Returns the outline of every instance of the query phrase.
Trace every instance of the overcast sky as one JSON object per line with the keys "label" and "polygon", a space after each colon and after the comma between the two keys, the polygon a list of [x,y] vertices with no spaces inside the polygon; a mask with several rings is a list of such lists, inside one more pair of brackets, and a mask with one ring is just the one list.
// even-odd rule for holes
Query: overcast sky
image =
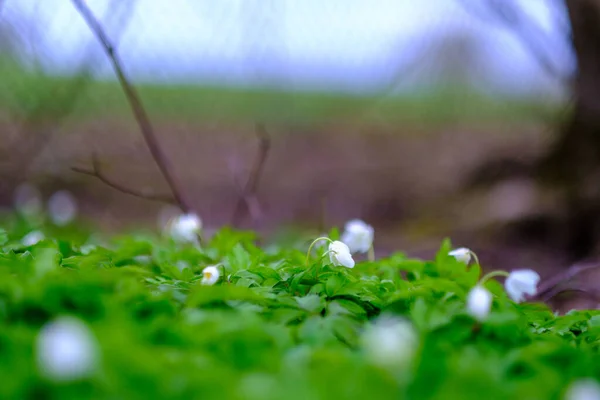
{"label": "overcast sky", "polygon": [[[477,5],[477,0],[157,0],[113,0],[113,9],[108,9],[111,0],[87,0],[88,4],[102,20],[111,36],[121,35],[119,49],[128,70],[136,79],[164,81],[212,81],[234,83],[252,83],[261,80],[288,87],[328,87],[337,89],[356,90],[382,86],[398,71],[427,70],[431,71],[431,54],[440,40],[460,33],[471,39],[476,51],[478,79],[491,86],[517,91],[550,86],[553,82],[513,31],[486,18],[486,8],[482,9],[482,17],[467,12],[458,2],[467,1]],[[25,52],[39,60],[47,69],[58,73],[77,69],[80,62],[93,52],[98,74],[109,77],[112,73],[97,44],[69,0],[6,0],[3,21],[12,26],[26,43]],[[572,67],[572,58],[564,40],[564,17],[559,0],[503,0],[508,3],[518,3],[548,40],[547,49],[553,65],[566,74]],[[126,24],[122,23],[129,4],[134,4]]]}

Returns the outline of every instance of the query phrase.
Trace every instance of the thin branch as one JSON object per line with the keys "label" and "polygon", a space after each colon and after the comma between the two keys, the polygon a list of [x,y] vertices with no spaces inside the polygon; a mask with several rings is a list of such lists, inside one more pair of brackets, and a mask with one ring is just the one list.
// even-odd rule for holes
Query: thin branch
{"label": "thin branch", "polygon": [[193,212],[193,208],[191,203],[182,190],[182,186],[176,177],[168,158],[162,149],[155,135],[154,130],[140,98],[124,72],[116,50],[109,39],[100,23],[82,0],[72,0],[75,7],[81,15],[102,46],[111,63],[124,92],[143,136],[153,158],[171,189],[173,196],[184,213]]}
{"label": "thin branch", "polygon": [[[23,116],[18,116],[17,112],[13,112],[12,119],[19,121],[18,134],[16,138],[4,148],[0,150],[0,158],[9,159],[17,153],[18,157],[12,162],[14,171],[8,179],[17,182],[26,178],[34,161],[45,148],[63,122],[73,111],[80,96],[86,92],[87,87],[92,80],[92,69],[97,63],[94,51],[89,51],[75,76],[76,77],[66,82],[57,82],[48,90],[36,97],[33,107],[27,109]],[[108,9],[118,11],[120,15],[115,24],[118,28],[115,40],[118,41],[127,24],[135,2],[124,3],[113,0],[109,4]],[[37,68],[38,74],[46,75],[42,68]],[[4,0],[0,5],[4,5]]]}
{"label": "thin branch", "polygon": [[238,190],[239,198],[244,201],[251,218],[255,221],[258,220],[262,217],[262,213],[260,205],[258,199],[256,195],[250,194],[245,192],[245,188],[240,179],[239,169],[234,167],[230,168],[232,174],[233,182],[237,190]]}
{"label": "thin branch", "polygon": [[592,263],[590,264],[575,264],[562,272],[552,277],[541,283],[538,287],[538,292],[532,299],[538,300],[551,298],[559,292],[555,290],[559,285],[569,281],[578,275],[585,272],[600,268],[600,263]]}
{"label": "thin branch", "polygon": [[545,40],[542,29],[530,18],[527,20],[517,11],[503,1],[488,0],[487,5],[491,12],[486,14],[470,0],[457,0],[464,10],[474,16],[486,22],[497,23],[503,25],[512,31],[517,38],[546,73],[550,76],[557,79],[562,83],[568,83],[570,77],[561,72],[551,60],[549,56],[549,46],[541,44]]}
{"label": "thin branch", "polygon": [[265,163],[267,159],[271,144],[270,137],[263,123],[257,123],[255,127],[258,140],[258,148],[255,160],[248,179],[240,194],[240,197],[235,207],[232,219],[232,225],[237,225],[243,217],[247,209],[251,214],[260,215],[260,209],[256,195],[259,185],[261,176],[263,172]]}
{"label": "thin branch", "polygon": [[166,195],[159,195],[143,192],[145,191],[136,190],[119,183],[115,182],[103,173],[100,167],[100,163],[96,155],[93,153],[92,163],[93,169],[89,169],[78,167],[72,167],[71,170],[83,174],[95,177],[108,186],[123,193],[148,200],[157,201],[167,203],[175,203],[174,199],[170,196]]}
{"label": "thin branch", "polygon": [[583,293],[596,301],[600,301],[600,297],[596,294],[588,290],[583,289],[579,288],[563,288],[561,289],[557,288],[547,293],[547,294],[543,299],[544,302],[547,302],[559,295],[565,293],[574,292],[579,293]]}

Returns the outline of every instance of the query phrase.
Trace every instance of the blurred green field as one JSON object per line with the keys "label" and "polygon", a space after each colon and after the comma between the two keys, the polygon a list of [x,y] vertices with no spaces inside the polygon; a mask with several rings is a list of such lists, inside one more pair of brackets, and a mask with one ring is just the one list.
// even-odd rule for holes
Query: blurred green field
{"label": "blurred green field", "polygon": [[[259,120],[276,123],[326,123],[332,121],[349,121],[384,122],[395,124],[450,124],[459,122],[469,124],[492,124],[508,120],[525,123],[556,114],[561,102],[545,97],[509,97],[483,93],[468,87],[450,83],[441,87],[424,88],[414,92],[399,94],[359,94],[311,91],[286,92],[269,89],[202,85],[194,84],[158,84],[134,82],[150,115],[157,120],[176,120],[188,122],[211,121],[245,122]],[[129,118],[131,113],[124,95],[117,81],[81,81],[73,86],[74,78],[51,76],[35,72],[11,61],[0,61],[0,73],[4,78],[0,84],[0,107],[21,115],[30,110],[60,110],[75,96],[75,104],[71,117],[75,119],[114,118]]]}

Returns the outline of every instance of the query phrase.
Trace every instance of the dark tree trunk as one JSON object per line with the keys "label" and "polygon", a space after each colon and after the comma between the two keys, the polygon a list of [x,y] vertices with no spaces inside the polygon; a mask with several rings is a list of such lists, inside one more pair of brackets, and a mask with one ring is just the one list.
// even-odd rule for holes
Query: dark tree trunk
{"label": "dark tree trunk", "polygon": [[567,241],[566,250],[572,261],[591,256],[596,248],[599,236],[598,225],[600,213],[600,0],[565,0],[571,27],[571,40],[578,68],[572,81],[573,109],[549,155],[543,160],[540,170],[544,178],[548,179],[562,189],[566,206],[565,224]]}

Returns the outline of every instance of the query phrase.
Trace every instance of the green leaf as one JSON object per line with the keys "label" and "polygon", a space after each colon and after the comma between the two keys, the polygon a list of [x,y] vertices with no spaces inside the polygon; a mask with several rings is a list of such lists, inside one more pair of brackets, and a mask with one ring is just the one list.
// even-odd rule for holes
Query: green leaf
{"label": "green leaf", "polygon": [[339,343],[339,339],[334,335],[333,328],[327,320],[319,316],[311,316],[302,323],[298,331],[298,335],[301,340],[309,345],[320,346],[330,345]]}
{"label": "green leaf", "polygon": [[227,256],[228,264],[232,272],[236,272],[243,269],[243,270],[250,269],[252,265],[250,254],[247,252],[241,244],[236,244],[233,248],[231,253]]}
{"label": "green leaf", "polygon": [[320,313],[325,307],[325,299],[315,294],[311,294],[304,297],[295,297],[298,304],[301,308],[311,313]]}
{"label": "green leaf", "polygon": [[357,322],[351,319],[341,316],[332,316],[327,318],[327,321],[331,327],[333,334],[343,343],[347,345],[352,348],[357,347],[359,338],[358,334],[359,326]]}
{"label": "green leaf", "polygon": [[347,281],[346,277],[342,274],[336,274],[328,277],[325,288],[327,296],[332,297],[336,295],[341,289]]}
{"label": "green leaf", "polygon": [[355,302],[345,299],[336,299],[328,302],[327,308],[328,314],[335,315],[349,315],[358,318],[364,318],[368,315],[364,308]]}
{"label": "green leaf", "polygon": [[467,272],[464,277],[463,281],[468,287],[472,287],[476,285],[481,277],[481,266],[478,264],[473,263],[468,267]]}
{"label": "green leaf", "polygon": [[206,305],[215,302],[230,300],[237,300],[253,302],[259,304],[263,304],[265,299],[250,289],[244,287],[228,285],[226,286],[207,286],[197,285],[191,292],[188,297],[187,302],[187,307],[196,307]]}

